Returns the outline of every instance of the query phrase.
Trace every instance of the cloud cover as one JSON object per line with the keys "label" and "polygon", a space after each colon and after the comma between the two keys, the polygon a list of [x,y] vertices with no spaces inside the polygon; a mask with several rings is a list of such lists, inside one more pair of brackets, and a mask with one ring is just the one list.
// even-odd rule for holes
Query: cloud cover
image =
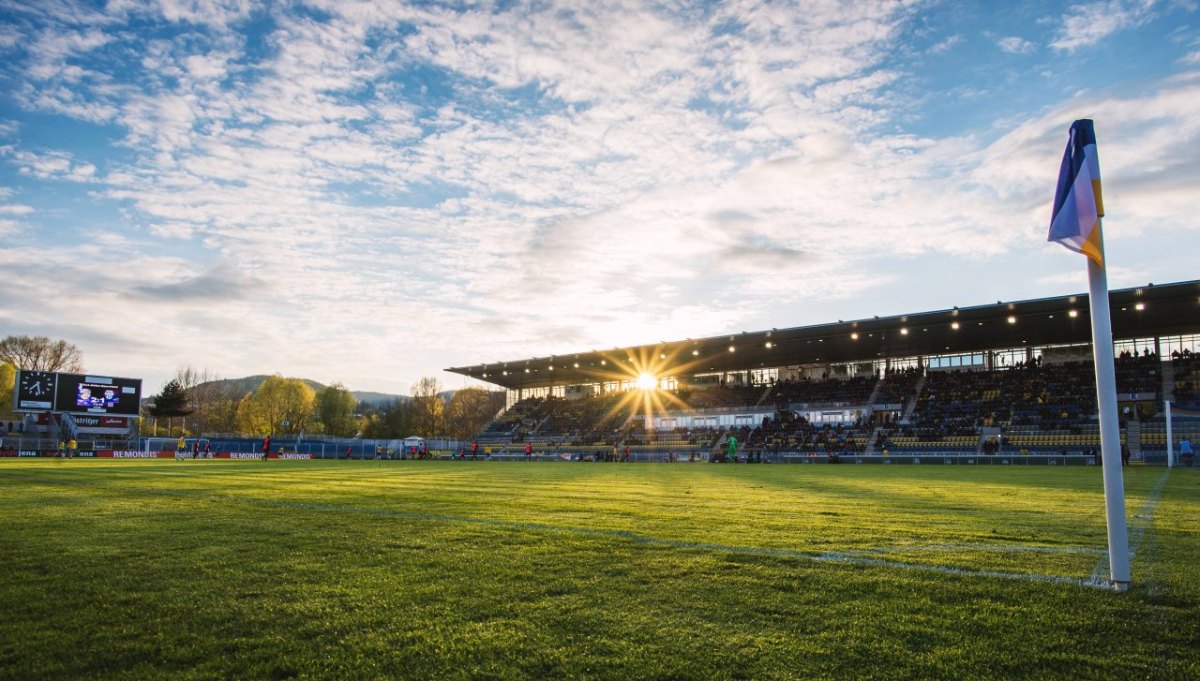
{"label": "cloud cover", "polygon": [[[0,188],[0,262],[20,275],[0,288],[6,327],[31,332],[65,323],[110,332],[115,322],[137,340],[126,345],[99,334],[84,349],[90,369],[147,376],[153,386],[182,363],[207,366],[229,376],[274,371],[396,392],[445,366],[611,346],[946,306],[945,297],[904,296],[913,279],[942,278],[961,295],[952,304],[1062,292],[1057,274],[1078,264],[1043,245],[1057,160],[1073,117],[1097,117],[1108,202],[1121,215],[1109,225],[1110,243],[1135,243],[1152,229],[1195,244],[1198,87],[1186,40],[1152,78],[1114,85],[1050,71],[1046,63],[1019,66],[1011,83],[980,81],[965,73],[930,82],[921,69],[962,60],[975,39],[935,23],[936,2],[714,3],[572,2],[510,3],[294,2],[112,2],[102,11],[61,1],[4,4],[2,35],[31,35],[29,41],[0,41],[10,93],[0,114]],[[990,36],[1000,60],[1085,52],[1106,35],[1155,25],[1154,3],[1107,3],[1108,24],[1087,23],[1097,8],[1065,5],[1026,35]],[[911,132],[911,121],[938,119],[938,98],[967,85],[1001,100],[1031,82],[1051,93],[1039,100],[998,107],[987,124],[964,128],[947,119],[936,134]],[[1128,272],[1151,266],[1151,256],[1133,247]],[[955,279],[964,268],[992,272],[995,278]],[[905,269],[930,259],[945,263],[945,271]]]}

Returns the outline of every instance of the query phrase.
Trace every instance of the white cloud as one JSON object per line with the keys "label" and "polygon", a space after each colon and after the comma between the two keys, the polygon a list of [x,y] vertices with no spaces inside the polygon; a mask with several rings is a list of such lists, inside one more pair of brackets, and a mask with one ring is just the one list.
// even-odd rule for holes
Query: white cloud
{"label": "white cloud", "polygon": [[21,173],[41,179],[57,179],[83,183],[95,181],[96,169],[91,163],[74,160],[69,153],[58,151],[50,151],[39,153],[15,149],[10,146],[0,148],[0,155],[10,155],[16,163]]}
{"label": "white cloud", "polygon": [[1011,54],[1028,54],[1036,50],[1036,45],[1030,41],[1020,37],[1014,36],[1008,36],[998,40],[997,44],[1001,51]]}
{"label": "white cloud", "polygon": [[964,41],[964,36],[956,34],[946,37],[929,48],[928,52],[932,54],[945,54]]}
{"label": "white cloud", "polygon": [[160,16],[170,22],[179,22],[210,27],[216,29],[226,29],[232,24],[248,18],[252,12],[261,7],[261,3],[250,0],[110,0],[107,9],[112,13],[130,13],[147,14]]}
{"label": "white cloud", "polygon": [[1054,49],[1064,51],[1072,51],[1097,44],[1111,35],[1139,25],[1151,19],[1156,0],[1101,0],[1103,1],[1072,6],[1062,20],[1062,25],[1057,35],[1050,45]]}
{"label": "white cloud", "polygon": [[[330,21],[271,9],[277,27],[254,50],[236,32],[255,9],[250,3],[113,3],[116,12],[186,25],[187,39],[144,41],[133,64],[88,60],[86,73],[69,71],[74,61],[43,47],[29,63],[55,65],[40,82],[20,81],[20,99],[27,108],[115,126],[125,136],[102,172],[68,152],[6,147],[5,157],[31,179],[91,181],[102,200],[120,206],[122,231],[97,231],[84,252],[48,245],[49,259],[23,263],[21,250],[0,256],[30,278],[54,278],[36,323],[65,317],[95,327],[89,309],[120,310],[135,325],[158,330],[135,361],[97,337],[95,353],[112,362],[142,361],[146,372],[187,363],[218,366],[226,376],[271,371],[342,379],[355,386],[402,389],[438,367],[478,361],[720,333],[758,315],[801,314],[800,303],[781,311],[780,290],[797,301],[866,294],[892,279],[879,265],[934,254],[977,262],[1038,245],[1066,119],[1089,109],[1107,112],[1100,132],[1126,141],[1103,145],[1107,192],[1129,219],[1112,228],[1114,239],[1129,238],[1154,220],[1170,222],[1193,206],[1186,172],[1175,186],[1164,180],[1183,163],[1169,156],[1169,138],[1194,148],[1196,84],[1182,77],[1139,95],[1082,95],[988,143],[972,137],[918,137],[895,132],[907,73],[888,59],[911,18],[908,7],[890,3],[807,3],[803,12],[769,2],[669,9],[607,2],[485,8],[328,1],[310,3]],[[121,269],[89,280],[87,261],[122,261]],[[125,35],[107,26],[70,29],[78,36]],[[76,55],[86,44],[45,39]]]}

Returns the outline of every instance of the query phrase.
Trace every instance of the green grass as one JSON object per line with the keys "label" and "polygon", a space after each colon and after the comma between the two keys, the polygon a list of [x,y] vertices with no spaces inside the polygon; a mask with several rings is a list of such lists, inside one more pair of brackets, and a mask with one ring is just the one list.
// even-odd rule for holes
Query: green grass
{"label": "green grass", "polygon": [[1128,469],[1126,475],[1135,585],[1124,595],[1082,585],[1103,555],[1105,531],[1101,471],[1089,468],[910,466],[758,466],[413,462],[33,461],[0,461],[0,678],[932,678],[1200,678],[1200,474],[1180,469],[1162,483],[1163,469]]}

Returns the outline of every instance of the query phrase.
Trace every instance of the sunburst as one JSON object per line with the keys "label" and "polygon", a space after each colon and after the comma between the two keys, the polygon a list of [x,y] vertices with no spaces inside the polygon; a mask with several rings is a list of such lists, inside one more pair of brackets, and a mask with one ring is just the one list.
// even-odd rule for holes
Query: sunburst
{"label": "sunburst", "polygon": [[610,381],[615,379],[635,385],[640,389],[626,391],[604,416],[605,420],[624,413],[630,416],[639,412],[643,414],[646,424],[652,425],[655,416],[667,413],[669,409],[684,410],[692,408],[672,392],[660,389],[662,378],[685,375],[705,361],[693,353],[682,363],[676,362],[684,353],[684,348],[678,347],[670,353],[654,348],[639,348],[635,354],[624,357],[605,356],[608,363],[621,368],[619,375],[609,374],[604,378]]}

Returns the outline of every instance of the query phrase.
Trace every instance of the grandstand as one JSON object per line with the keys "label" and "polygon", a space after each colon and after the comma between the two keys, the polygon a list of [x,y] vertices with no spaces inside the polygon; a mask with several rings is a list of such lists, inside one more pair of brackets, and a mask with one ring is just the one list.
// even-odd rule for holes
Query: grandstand
{"label": "grandstand", "polygon": [[[621,458],[626,452],[640,460],[720,459],[730,437],[736,438],[738,460],[797,461],[932,456],[1091,457],[1100,447],[1087,294],[1080,294],[739,334],[453,368],[447,370],[506,388],[509,408],[479,435],[479,442],[502,446],[530,443],[539,454],[581,458]],[[1136,461],[1162,461],[1166,446],[1163,400],[1195,405],[1200,378],[1200,282],[1191,281],[1110,291],[1122,440]],[[1176,440],[1200,430],[1200,419],[1176,423]]]}

